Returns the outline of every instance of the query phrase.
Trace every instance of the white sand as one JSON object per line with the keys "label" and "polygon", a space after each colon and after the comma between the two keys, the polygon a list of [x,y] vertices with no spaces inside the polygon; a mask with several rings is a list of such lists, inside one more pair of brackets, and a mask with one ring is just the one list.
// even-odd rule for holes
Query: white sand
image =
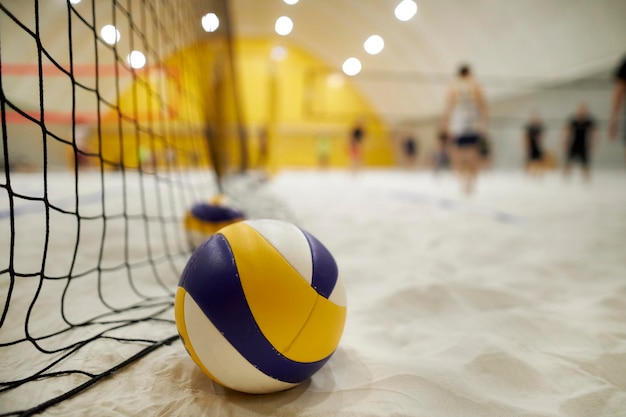
{"label": "white sand", "polygon": [[[78,396],[46,411],[46,415],[97,416],[401,416],[626,416],[626,172],[598,172],[591,184],[585,186],[577,177],[566,183],[556,174],[535,181],[516,173],[488,173],[481,178],[477,195],[471,198],[460,197],[457,184],[451,176],[435,178],[429,173],[370,171],[354,177],[344,172],[291,172],[282,173],[254,192],[284,201],[288,208],[277,216],[290,219],[317,236],[335,255],[348,291],[349,310],[344,337],[334,357],[310,380],[290,391],[257,397],[227,391],[210,382],[191,361],[179,342],[159,349]],[[96,360],[111,361],[130,354],[101,346],[85,355],[85,367]],[[171,328],[139,329],[162,337],[171,333]],[[9,361],[0,351],[0,373],[5,376]],[[5,401],[0,411],[10,409]]]}

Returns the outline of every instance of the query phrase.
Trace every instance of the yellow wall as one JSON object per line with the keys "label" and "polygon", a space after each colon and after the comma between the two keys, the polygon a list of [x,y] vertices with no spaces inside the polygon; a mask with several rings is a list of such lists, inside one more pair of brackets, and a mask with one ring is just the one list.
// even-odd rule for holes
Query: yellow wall
{"label": "yellow wall", "polygon": [[365,119],[366,139],[364,149],[364,161],[367,166],[388,166],[394,164],[393,151],[386,127],[370,105],[364,100],[352,83],[350,77],[343,76],[343,85],[337,87],[328,82],[328,78],[332,73],[323,62],[296,46],[283,44],[288,54],[282,61],[273,61],[270,57],[272,48],[277,45],[272,41],[260,39],[240,39],[236,45],[242,103],[250,135],[250,165],[254,167],[258,159],[258,131],[266,125],[269,129],[269,163],[272,168],[291,166],[313,166],[317,164],[317,142],[323,137],[329,138],[331,144],[330,165],[340,167],[349,165],[348,146],[349,130],[357,118]]}
{"label": "yellow wall", "polygon": [[[210,150],[206,139],[206,125],[214,126],[213,133],[221,139],[215,152],[236,159],[239,149],[228,149],[234,142],[235,133],[227,128],[235,120],[232,102],[232,83],[228,72],[223,68],[226,61],[226,53],[223,42],[205,42],[192,45],[172,55],[160,66],[155,65],[136,71],[136,76],[119,96],[119,109],[115,108],[103,114],[100,125],[100,132],[96,129],[91,136],[89,148],[93,151],[98,152],[107,163],[104,167],[111,168],[118,164],[130,168],[138,168],[141,159],[144,169],[151,169],[155,166],[166,166],[169,161],[177,166],[211,166]],[[126,81],[131,75],[124,73]]]}
{"label": "yellow wall", "polygon": [[[315,166],[317,162],[317,142],[326,137],[330,143],[330,166],[343,167],[349,165],[348,138],[350,129],[357,118],[365,121],[364,164],[371,166],[388,166],[394,164],[392,147],[385,125],[351,82],[350,77],[344,76],[342,86],[333,85],[327,81],[331,73],[322,62],[298,47],[282,44],[288,50],[285,59],[276,62],[269,58],[274,44],[272,40],[243,39],[236,41],[235,48],[238,95],[248,140],[248,167],[264,165],[272,169],[299,166]],[[209,165],[212,158],[203,132],[207,123],[214,126],[213,132],[219,139],[215,153],[219,155],[226,168],[238,167],[241,156],[234,91],[227,61],[227,51],[224,42],[206,41],[185,48],[172,55],[160,68],[137,71],[138,77],[120,97],[119,108],[126,119],[122,123],[122,140],[120,140],[118,113],[114,109],[102,116],[101,152],[104,159],[133,168],[138,166],[139,157],[149,148],[152,152],[152,164],[165,165],[168,152],[176,154],[176,165]],[[265,163],[259,159],[259,135],[264,128],[268,134],[268,158]],[[100,151],[97,130],[91,140],[92,151]]]}

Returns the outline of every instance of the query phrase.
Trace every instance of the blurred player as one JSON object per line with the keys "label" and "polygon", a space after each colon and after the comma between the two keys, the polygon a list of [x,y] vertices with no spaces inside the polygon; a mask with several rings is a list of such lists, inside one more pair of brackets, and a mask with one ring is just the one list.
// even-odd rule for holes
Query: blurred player
{"label": "blurred player", "polygon": [[[616,70],[615,77],[615,83],[613,91],[613,95],[609,128],[609,138],[614,141],[618,135],[618,120],[620,111],[624,104],[626,93],[626,56]],[[624,138],[626,141],[626,127],[624,130]]]}
{"label": "blurred player", "polygon": [[323,134],[318,137],[316,143],[316,150],[317,154],[318,166],[322,169],[327,168],[329,163],[331,150],[331,138],[327,135]]}
{"label": "blurred player", "polygon": [[464,65],[459,68],[457,79],[451,84],[444,113],[443,128],[448,136],[451,137],[454,150],[452,154],[453,158],[453,166],[461,176],[462,190],[468,195],[474,192],[476,178],[481,164],[481,157],[479,147],[479,137],[486,134],[487,116],[487,106],[482,89],[471,73],[469,66]]}
{"label": "blurred player", "polygon": [[444,131],[440,131],[438,135],[437,145],[436,149],[433,153],[432,158],[434,173],[437,174],[442,170],[446,170],[450,168],[450,163],[449,140],[447,135]]}
{"label": "blurred player", "polygon": [[589,111],[588,107],[585,103],[581,103],[578,108],[575,114],[566,125],[563,132],[563,143],[566,154],[566,159],[564,173],[566,177],[570,175],[571,166],[574,161],[578,161],[581,165],[585,180],[590,180],[590,154],[595,142],[596,130],[596,123]]}
{"label": "blurred player", "polygon": [[533,176],[543,174],[543,159],[544,155],[543,146],[543,137],[544,127],[542,121],[537,113],[533,113],[529,121],[524,130],[523,141],[526,152],[526,160],[525,167],[527,172]]}
{"label": "blurred player", "polygon": [[352,170],[355,174],[360,168],[362,164],[363,154],[363,143],[365,136],[365,129],[362,120],[358,120],[355,125],[351,128],[350,132],[349,143],[349,150],[351,162]]}
{"label": "blurred player", "polygon": [[401,144],[405,169],[415,169],[417,165],[418,149],[418,144],[417,140],[414,135],[408,134],[403,137]]}

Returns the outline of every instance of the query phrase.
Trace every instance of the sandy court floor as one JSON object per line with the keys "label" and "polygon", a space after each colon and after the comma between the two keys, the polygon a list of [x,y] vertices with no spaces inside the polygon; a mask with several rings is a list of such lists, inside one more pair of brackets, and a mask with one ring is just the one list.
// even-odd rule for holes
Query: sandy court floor
{"label": "sandy court floor", "polygon": [[[210,415],[343,416],[626,416],[626,179],[626,172],[597,172],[590,185],[575,177],[566,182],[557,174],[534,180],[516,172],[488,172],[480,178],[477,194],[470,198],[461,197],[456,181],[450,174],[437,177],[425,172],[367,171],[354,176],[344,171],[288,171],[255,186],[248,180],[232,180],[233,203],[248,208],[250,217],[276,217],[290,220],[317,236],[335,255],[348,292],[348,317],[344,337],[335,355],[312,379],[287,392],[255,397],[227,391],[211,383],[193,364],[178,341],[157,350],[76,397],[46,411],[50,415],[143,415],[166,416]],[[157,315],[164,323],[147,322],[114,332],[127,338],[130,333],[158,339],[175,333],[167,300],[178,278],[173,272],[185,263],[183,254],[165,258],[158,268],[161,280],[155,280],[153,271],[139,269],[133,280],[151,300],[140,311],[165,307]],[[86,368],[130,356],[133,349],[102,343],[80,355],[79,363]],[[166,233],[169,249],[157,245],[152,252],[158,255],[181,246],[174,223],[153,233]],[[22,366],[29,364],[20,353],[0,354],[2,374],[15,371],[15,360]],[[122,304],[137,300],[118,287],[110,289],[110,299]],[[124,226],[109,237],[121,240],[111,246],[111,262],[118,262],[116,247],[123,243]],[[72,298],[90,300],[94,289],[85,284]],[[58,309],[58,297],[42,297],[46,312]],[[0,220],[2,253],[6,253],[6,216]],[[76,314],[91,309],[90,301],[73,302]],[[8,410],[22,399],[13,397],[0,405],[0,411]],[[165,205],[161,215],[167,217],[185,208]],[[87,250],[81,259],[87,270],[94,255]],[[136,254],[140,260],[147,252],[139,246]],[[55,323],[55,317],[35,323]],[[4,326],[0,340],[8,337]],[[19,395],[34,395],[26,389]]]}

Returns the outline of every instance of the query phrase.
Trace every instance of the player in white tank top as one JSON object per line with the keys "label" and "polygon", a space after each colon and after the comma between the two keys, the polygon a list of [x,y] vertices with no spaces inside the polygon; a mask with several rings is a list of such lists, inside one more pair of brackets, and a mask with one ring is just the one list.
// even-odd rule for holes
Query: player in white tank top
{"label": "player in white tank top", "polygon": [[479,151],[479,136],[484,134],[486,129],[487,106],[480,86],[471,75],[469,67],[463,65],[458,72],[459,77],[450,86],[448,99],[444,113],[443,128],[454,144],[452,155],[453,166],[460,175],[462,183],[462,187],[465,194],[470,194],[474,191],[476,177],[481,163],[481,157]]}
{"label": "player in white tank top", "polygon": [[453,87],[456,91],[456,102],[452,110],[449,125],[449,133],[455,138],[462,135],[474,135],[479,133],[479,110],[477,100],[475,93],[476,86],[474,81],[470,79],[462,79],[457,81]]}

